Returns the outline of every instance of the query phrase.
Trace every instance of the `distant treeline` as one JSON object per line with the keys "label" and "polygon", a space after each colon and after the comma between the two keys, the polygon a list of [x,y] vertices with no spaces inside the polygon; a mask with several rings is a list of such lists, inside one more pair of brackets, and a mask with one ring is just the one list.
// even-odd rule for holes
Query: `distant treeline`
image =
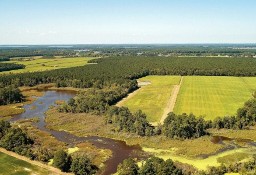
{"label": "distant treeline", "polygon": [[40,48],[34,47],[35,48],[25,47],[15,48],[11,47],[7,47],[5,48],[1,48],[0,51],[0,59],[1,57],[5,58],[20,57],[43,56],[47,56],[51,57],[56,56],[75,56],[75,53],[73,49],[71,49],[65,48],[67,49],[61,48],[52,48],[48,47],[44,48]]}
{"label": "distant treeline", "polygon": [[88,65],[80,67],[63,69],[33,73],[28,73],[4,76],[0,76],[0,86],[14,84],[18,86],[24,86],[22,85],[32,86],[43,83],[57,83],[58,86],[69,86],[81,88],[94,87],[100,87],[109,86],[109,84],[121,84],[131,80],[149,75],[193,75],[216,76],[256,76],[256,59],[252,58],[177,58],[155,57],[117,57],[115,58],[104,58],[91,61],[92,62],[96,62],[99,64],[92,65]]}
{"label": "distant treeline", "polygon": [[183,45],[179,44],[167,45],[137,44],[107,45],[100,44],[98,45],[87,45],[53,46],[49,46],[45,45],[17,47],[8,46],[0,47],[0,57],[5,57],[9,58],[16,57],[45,56],[43,57],[64,56],[72,57],[75,56],[103,57],[124,56],[145,56],[149,57],[156,56],[221,56],[244,57],[252,57],[256,55],[255,44],[185,44]]}
{"label": "distant treeline", "polygon": [[1,58],[0,56],[0,62],[6,61],[10,61],[10,58]]}
{"label": "distant treeline", "polygon": [[14,70],[20,69],[24,69],[25,67],[26,66],[21,64],[7,63],[0,63],[0,72]]}

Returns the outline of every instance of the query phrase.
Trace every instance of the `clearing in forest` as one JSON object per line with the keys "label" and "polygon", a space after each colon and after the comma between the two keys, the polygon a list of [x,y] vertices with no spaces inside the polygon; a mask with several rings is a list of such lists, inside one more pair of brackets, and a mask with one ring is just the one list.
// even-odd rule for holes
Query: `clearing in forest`
{"label": "clearing in forest", "polygon": [[129,108],[132,112],[134,112],[140,109],[141,110],[149,117],[147,118],[149,122],[156,123],[160,122],[161,118],[164,113],[165,109],[168,108],[169,101],[175,85],[179,85],[181,78],[181,76],[148,76],[142,78],[137,81],[142,82],[151,82],[149,83],[145,83],[148,85],[143,86],[138,90],[134,92],[134,94],[129,96],[118,104],[118,106],[125,106]]}
{"label": "clearing in forest", "polygon": [[87,64],[89,60],[94,59],[92,58],[83,57],[63,58],[57,57],[55,58],[32,58],[17,60],[10,61],[6,61],[6,63],[11,63],[22,64],[26,66],[24,69],[20,69],[16,70],[8,71],[1,72],[0,74],[17,73],[33,72],[50,70],[57,69],[73,67],[82,66]]}
{"label": "clearing in forest", "polygon": [[202,115],[207,119],[213,119],[219,116],[221,117],[229,115],[235,115],[238,108],[242,107],[244,103],[252,97],[252,93],[256,90],[256,77],[235,77],[213,76],[187,76],[183,78],[183,82],[178,95],[176,103],[174,109],[174,113],[179,114],[184,113],[192,113],[197,116]]}

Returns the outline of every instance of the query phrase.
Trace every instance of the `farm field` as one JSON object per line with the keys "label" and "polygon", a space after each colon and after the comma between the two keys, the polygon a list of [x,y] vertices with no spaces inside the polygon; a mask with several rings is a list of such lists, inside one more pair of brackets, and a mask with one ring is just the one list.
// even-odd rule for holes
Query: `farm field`
{"label": "farm field", "polygon": [[31,164],[22,160],[20,160],[16,158],[0,152],[0,166],[1,164],[0,173],[2,175],[22,175],[39,174],[50,174],[50,172],[45,169],[39,167]]}
{"label": "farm field", "polygon": [[169,100],[172,92],[173,86],[179,84],[181,77],[179,76],[148,76],[140,79],[137,81],[146,82],[150,82],[151,84],[142,87],[137,91],[135,95],[131,97],[126,99],[122,102],[121,106],[125,106],[129,108],[130,110],[134,112],[140,109],[149,117],[147,118],[149,122],[159,122],[162,116]]}
{"label": "farm field", "polygon": [[28,59],[18,60],[8,61],[5,63],[11,63],[22,64],[26,66],[24,69],[20,69],[16,70],[8,71],[1,72],[0,74],[17,73],[34,72],[39,71],[43,71],[57,69],[73,67],[81,66],[86,65],[89,60],[93,59],[94,58],[82,57],[65,58],[61,58],[57,57],[56,58],[46,59],[42,58]]}
{"label": "farm field", "polygon": [[[187,113],[192,113],[198,116],[202,115],[207,119],[213,119],[219,116],[233,115],[236,114],[237,109],[243,106],[244,102],[250,99],[252,92],[256,90],[256,77],[238,77],[206,76],[185,76],[183,79],[174,108],[174,113],[178,114]],[[119,103],[121,106],[125,106],[134,112],[140,109],[145,113],[146,113],[150,122],[155,123],[159,122],[167,105],[169,99],[174,85],[178,84],[182,77],[176,76],[148,76],[137,80],[140,81],[148,81],[152,83],[142,87],[132,95]]]}
{"label": "farm field", "polygon": [[175,114],[188,113],[192,113],[197,116],[202,115],[207,119],[213,119],[219,116],[233,115],[236,114],[237,109],[243,106],[244,102],[245,102],[251,98],[252,92],[256,90],[256,77],[231,77],[193,76],[185,76],[180,89],[174,109]]}

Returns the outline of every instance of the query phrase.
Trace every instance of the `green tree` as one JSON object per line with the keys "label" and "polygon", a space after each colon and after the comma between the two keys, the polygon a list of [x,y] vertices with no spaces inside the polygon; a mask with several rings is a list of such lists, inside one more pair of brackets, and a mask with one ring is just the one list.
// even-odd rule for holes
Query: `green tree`
{"label": "green tree", "polygon": [[32,141],[20,128],[10,128],[7,133],[1,138],[0,142],[0,146],[1,146],[8,150],[13,151],[17,153],[22,155],[26,155],[29,151],[30,148],[33,143],[33,139]]}
{"label": "green tree", "polygon": [[117,170],[119,175],[138,175],[138,172],[139,168],[135,161],[131,158],[127,158],[129,159],[125,159],[122,164],[119,164],[118,166],[118,170]]}
{"label": "green tree", "polygon": [[11,128],[11,126],[9,122],[1,120],[0,123],[0,139],[6,134],[9,128]]}
{"label": "green tree", "polygon": [[53,165],[61,170],[65,172],[69,171],[70,167],[70,158],[67,153],[63,150],[58,150],[54,155],[53,161]]}
{"label": "green tree", "polygon": [[76,175],[92,175],[96,173],[97,169],[97,167],[91,163],[90,159],[88,158],[84,155],[79,155],[78,157],[78,155],[74,157],[71,164],[71,171]]}

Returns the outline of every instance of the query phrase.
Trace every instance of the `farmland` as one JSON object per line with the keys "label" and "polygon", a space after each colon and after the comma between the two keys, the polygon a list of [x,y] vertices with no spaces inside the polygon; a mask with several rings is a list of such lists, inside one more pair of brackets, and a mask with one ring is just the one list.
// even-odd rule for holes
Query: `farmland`
{"label": "farmland", "polygon": [[197,116],[202,115],[207,119],[213,119],[219,116],[235,115],[237,109],[243,106],[244,102],[251,98],[252,92],[256,90],[256,77],[217,77],[195,76],[188,76],[184,78],[177,100],[174,110],[174,112],[178,114],[184,113],[192,113]]}
{"label": "farmland", "polygon": [[6,63],[12,63],[24,65],[27,66],[23,69],[19,69],[17,70],[7,71],[1,72],[1,74],[14,73],[18,73],[33,72],[51,70],[65,68],[81,66],[85,65],[91,58],[82,57],[66,58],[61,58],[59,57],[46,59],[44,58],[33,57],[33,58],[24,59],[20,59],[11,61],[7,61]]}
{"label": "farmland", "polygon": [[[204,116],[208,120],[221,116],[235,115],[237,109],[243,106],[244,102],[248,100],[251,96],[252,92],[256,90],[256,77],[242,77],[198,76],[184,76],[174,109],[174,113],[180,114],[185,113],[192,113],[198,116]],[[140,81],[148,81],[152,84],[143,87],[134,95],[130,98],[123,101],[121,106],[126,106],[132,111],[141,110],[146,113],[150,122],[159,122],[170,97],[173,85],[179,84],[180,78],[179,76],[149,76],[137,80]]]}
{"label": "farmland", "polygon": [[130,98],[126,100],[120,105],[128,107],[130,110],[134,112],[140,109],[141,110],[148,116],[148,120],[151,122],[159,122],[161,117],[162,116],[169,100],[172,92],[173,86],[179,84],[181,76],[148,76],[137,80],[140,82],[150,82],[151,84],[141,87],[135,95]]}

